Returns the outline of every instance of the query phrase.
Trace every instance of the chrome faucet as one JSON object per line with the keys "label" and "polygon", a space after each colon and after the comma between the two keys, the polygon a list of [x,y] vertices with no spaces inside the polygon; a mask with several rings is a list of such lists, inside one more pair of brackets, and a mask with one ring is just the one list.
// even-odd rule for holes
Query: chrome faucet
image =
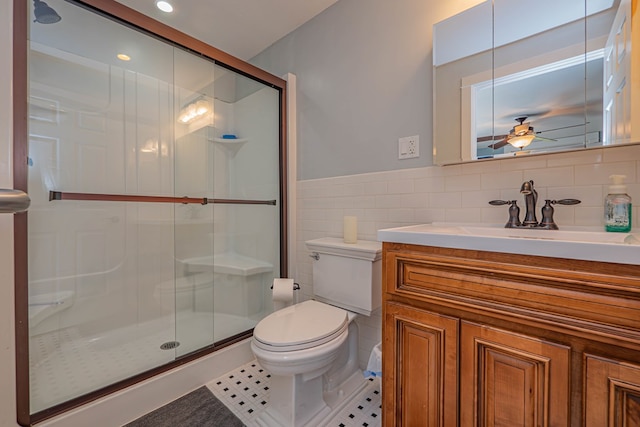
{"label": "chrome faucet", "polygon": [[519,192],[524,195],[525,201],[525,217],[523,222],[520,222],[519,216],[520,210],[516,200],[504,201],[506,200],[493,200],[488,203],[495,206],[510,204],[509,211],[509,219],[504,228],[533,228],[553,230],[557,230],[558,228],[553,219],[554,209],[552,205],[556,204],[565,205],[574,205],[582,202],[576,199],[545,200],[545,204],[541,210],[542,216],[542,220],[538,223],[535,211],[538,197],[538,193],[535,189],[533,180],[523,182]]}

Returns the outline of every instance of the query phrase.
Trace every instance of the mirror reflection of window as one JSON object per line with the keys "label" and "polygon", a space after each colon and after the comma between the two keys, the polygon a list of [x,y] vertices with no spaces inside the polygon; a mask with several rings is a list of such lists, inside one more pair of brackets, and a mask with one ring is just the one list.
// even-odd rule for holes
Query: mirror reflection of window
{"label": "mirror reflection of window", "polygon": [[[631,67],[634,62],[631,55],[631,31],[631,0],[494,0],[484,2],[435,25],[434,30],[434,127],[435,163],[439,165],[485,158],[508,157],[523,154],[581,149],[636,141],[631,128],[632,100],[639,95],[631,91]],[[479,29],[473,41],[466,43],[452,33],[461,28]],[[486,20],[491,24],[489,32],[485,27]]]}
{"label": "mirror reflection of window", "polygon": [[[535,151],[553,151],[588,147],[602,144],[603,110],[603,48],[589,54],[585,64],[585,55],[580,55],[494,79],[493,85],[485,83],[480,85],[476,95],[476,123],[477,141],[476,150],[477,158],[491,157]],[[487,108],[493,100],[495,104],[494,112]],[[524,146],[519,137],[529,137]]]}
{"label": "mirror reflection of window", "polygon": [[[573,0],[554,4],[550,1],[537,2],[496,0],[494,4],[494,68],[493,93],[488,95],[484,89],[477,98],[476,109],[483,111],[482,99],[492,95],[494,101],[493,122],[494,135],[482,134],[482,128],[477,124],[477,157],[515,155],[533,152],[544,152],[585,148],[603,144],[603,67],[604,45],[611,29],[616,7],[613,0],[590,2],[585,9],[583,0]],[[527,25],[520,25],[513,18],[526,9]]]}

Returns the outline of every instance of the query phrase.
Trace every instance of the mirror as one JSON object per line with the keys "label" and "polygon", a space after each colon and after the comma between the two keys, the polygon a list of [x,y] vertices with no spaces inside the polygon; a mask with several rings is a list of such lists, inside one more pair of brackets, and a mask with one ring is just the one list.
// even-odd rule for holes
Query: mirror
{"label": "mirror", "polygon": [[[640,30],[631,36],[632,21],[640,18],[632,17],[630,0],[490,0],[479,4],[435,25],[433,36],[434,86],[434,163],[440,165],[492,158],[500,158],[547,152],[573,150],[640,141],[639,129],[631,127],[631,112],[639,97],[640,83],[632,86],[632,79],[639,79],[640,54],[631,55],[632,38],[640,38]],[[473,29],[472,34],[462,29]]]}

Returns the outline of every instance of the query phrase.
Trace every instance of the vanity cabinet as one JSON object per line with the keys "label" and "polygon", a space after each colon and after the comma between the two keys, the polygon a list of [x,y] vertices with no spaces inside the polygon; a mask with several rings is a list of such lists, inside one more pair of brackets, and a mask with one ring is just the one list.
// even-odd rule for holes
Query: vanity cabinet
{"label": "vanity cabinet", "polygon": [[460,426],[538,426],[540,420],[549,419],[549,425],[562,426],[569,426],[569,380],[570,350],[569,346],[548,342],[544,340],[482,325],[461,321],[461,328],[459,353],[460,371]]}
{"label": "vanity cabinet", "polygon": [[[411,426],[456,426],[455,418],[445,414],[455,414],[457,410],[457,366],[458,318],[440,315],[406,305],[389,302],[385,307],[385,333],[386,339],[390,338],[394,349],[394,355],[388,357],[383,354],[384,372],[384,380],[387,385],[394,383],[394,387],[387,387],[383,390],[384,402],[383,412],[386,425]],[[401,369],[388,370],[386,361],[394,357]],[[383,343],[383,352],[388,351],[389,345]]]}
{"label": "vanity cabinet", "polygon": [[635,427],[640,426],[640,364],[631,364],[613,360],[609,360],[590,355],[586,357],[585,427],[612,426],[624,426]]}
{"label": "vanity cabinet", "polygon": [[383,426],[390,426],[640,426],[640,266],[434,247],[384,242],[383,248]]}

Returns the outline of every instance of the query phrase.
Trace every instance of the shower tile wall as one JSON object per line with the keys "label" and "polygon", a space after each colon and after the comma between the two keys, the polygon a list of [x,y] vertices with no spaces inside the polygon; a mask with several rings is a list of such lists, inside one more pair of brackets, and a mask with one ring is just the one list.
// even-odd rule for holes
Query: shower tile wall
{"label": "shower tile wall", "polygon": [[[583,202],[576,206],[561,206],[555,210],[555,219],[559,225],[602,226],[603,201],[608,189],[608,176],[612,174],[627,174],[628,191],[634,202],[634,227],[640,227],[639,209],[640,199],[640,145],[536,156],[527,158],[497,160],[439,167],[430,167],[299,181],[297,191],[297,240],[298,278],[302,293],[300,300],[309,299],[313,293],[312,266],[305,244],[306,240],[327,236],[341,237],[344,215],[358,216],[358,239],[375,240],[377,229],[438,221],[461,222],[506,223],[507,212],[504,207],[492,207],[486,203],[493,199],[523,199],[518,190],[523,181],[533,179],[540,199],[578,198]],[[379,309],[370,318],[360,317],[360,367],[366,367],[371,349],[381,338],[381,314]]]}
{"label": "shower tile wall", "polygon": [[[29,186],[32,202],[29,218],[30,238],[30,295],[48,294],[55,300],[57,292],[68,291],[74,294],[74,304],[60,316],[59,323],[42,326],[42,330],[91,323],[99,330],[108,322],[124,324],[139,317],[150,318],[158,311],[146,301],[152,301],[151,290],[144,289],[136,295],[134,282],[123,272],[135,268],[151,281],[158,283],[173,277],[172,257],[157,248],[173,247],[173,234],[146,227],[136,227],[146,219],[155,220],[162,217],[172,217],[174,211],[163,208],[153,210],[148,207],[100,202],[49,202],[48,190],[96,193],[123,193],[172,194],[173,166],[168,156],[157,156],[159,141],[169,139],[170,129],[159,125],[168,116],[170,109],[170,87],[160,79],[129,73],[118,67],[111,67],[68,53],[65,61],[58,60],[37,44],[31,52],[31,100],[29,130],[29,142],[31,165],[29,169]],[[144,123],[136,127],[127,125],[122,118],[126,113],[139,116]],[[82,74],[82,79],[77,78],[84,63],[95,67],[96,72]],[[139,295],[141,303],[136,312],[126,310]],[[116,319],[113,315],[113,306],[121,309]],[[151,237],[146,240],[136,240],[135,235]],[[56,72],[42,73],[54,65]],[[135,257],[123,257],[124,252]]]}
{"label": "shower tile wall", "polygon": [[[239,137],[248,140],[234,156],[234,175],[230,177],[230,196],[245,199],[279,199],[279,170],[273,166],[279,164],[278,135],[278,126],[279,110],[267,107],[278,105],[277,92],[270,88],[265,88],[240,99],[234,105],[233,117],[236,126],[226,130],[230,133],[237,133]],[[273,239],[274,231],[279,229],[278,207],[268,206],[257,206],[233,211],[235,252],[261,260],[270,260],[276,268],[279,263],[279,244]]]}

